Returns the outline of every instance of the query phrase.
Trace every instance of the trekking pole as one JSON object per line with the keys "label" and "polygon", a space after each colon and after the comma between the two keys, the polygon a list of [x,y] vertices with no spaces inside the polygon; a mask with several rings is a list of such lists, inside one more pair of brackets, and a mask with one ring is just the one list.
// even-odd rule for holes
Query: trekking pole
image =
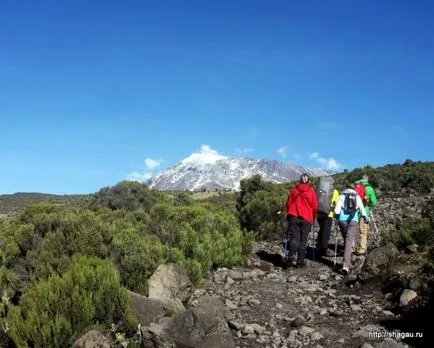
{"label": "trekking pole", "polygon": [[312,247],[313,257],[313,261],[315,261],[315,246],[316,242],[315,244],[314,228],[314,224],[312,224],[311,230],[312,234],[311,232],[313,240]]}
{"label": "trekking pole", "polygon": [[381,237],[379,231],[375,222],[374,216],[372,210],[370,216],[371,214],[372,222],[373,222],[376,233],[375,235],[377,237],[373,239],[377,240],[379,242],[381,241]]}
{"label": "trekking pole", "polygon": [[336,265],[337,261],[337,241],[338,243],[337,239],[338,235],[336,227],[336,224],[334,224],[335,241],[335,247],[334,262],[334,266]]}

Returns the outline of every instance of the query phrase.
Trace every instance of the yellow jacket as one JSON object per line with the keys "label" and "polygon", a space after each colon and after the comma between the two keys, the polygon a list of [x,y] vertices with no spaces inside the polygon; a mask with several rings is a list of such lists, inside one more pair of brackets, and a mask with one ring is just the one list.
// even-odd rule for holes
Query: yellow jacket
{"label": "yellow jacket", "polygon": [[339,192],[335,189],[334,189],[332,198],[331,205],[333,208],[328,215],[329,218],[333,218],[334,214],[334,208],[336,205],[339,199]]}

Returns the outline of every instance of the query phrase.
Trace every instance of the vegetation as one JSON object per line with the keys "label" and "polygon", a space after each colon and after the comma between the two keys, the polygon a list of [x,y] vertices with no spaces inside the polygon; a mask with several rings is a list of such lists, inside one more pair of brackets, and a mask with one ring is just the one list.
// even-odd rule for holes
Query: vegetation
{"label": "vegetation", "polygon": [[189,193],[161,193],[136,182],[122,182],[112,187],[102,189],[84,204],[70,206],[50,203],[40,203],[27,206],[12,218],[0,220],[0,291],[3,295],[0,311],[0,323],[17,346],[44,346],[57,347],[70,346],[77,337],[93,327],[100,327],[108,331],[113,324],[126,331],[132,328],[134,321],[127,307],[126,289],[147,295],[147,281],[158,265],[171,261],[181,265],[195,283],[205,276],[212,268],[222,266],[229,267],[243,262],[253,243],[253,234],[240,228],[234,205],[224,192],[213,198],[218,201],[194,200]]}
{"label": "vegetation", "polygon": [[411,189],[418,193],[423,193],[428,192],[434,188],[434,162],[415,162],[411,160],[407,160],[402,164],[392,164],[379,168],[374,168],[370,166],[366,166],[362,168],[357,168],[350,172],[339,173],[334,176],[338,187],[341,189],[361,178],[363,174],[368,174],[371,182],[376,189],[384,193],[395,192],[405,189]]}
{"label": "vegetation", "polygon": [[93,195],[60,195],[36,193],[16,193],[14,194],[0,195],[0,216],[10,216],[15,215],[27,206],[38,203],[50,203],[55,205],[68,206],[82,206],[88,204],[92,196]]}
{"label": "vegetation", "polygon": [[[126,289],[147,295],[147,281],[158,265],[167,262],[176,262],[186,270],[195,283],[216,267],[231,267],[244,261],[255,240],[284,237],[287,228],[285,201],[293,183],[275,184],[264,180],[257,175],[241,181],[240,192],[159,192],[139,183],[124,181],[88,196],[63,196],[28,194],[0,196],[0,214],[6,214],[10,218],[0,220],[0,291],[3,296],[0,305],[0,325],[17,346],[70,346],[74,340],[91,328],[99,328],[109,331],[114,324],[126,333],[134,327],[135,323],[127,305]],[[429,192],[434,186],[434,163],[406,161],[403,165],[389,165],[382,168],[365,167],[334,175],[338,188],[342,189],[366,173],[370,175],[370,180],[381,193],[409,190],[420,193]],[[414,243],[433,243],[434,201],[430,200],[421,217],[408,217],[396,222],[394,227],[383,233],[383,241],[390,241],[401,247]]]}
{"label": "vegetation", "polygon": [[412,244],[425,245],[434,245],[434,196],[426,204],[420,217],[408,216],[396,221],[393,227],[383,232],[383,237],[382,241],[385,245],[390,242],[401,248],[405,247]]}

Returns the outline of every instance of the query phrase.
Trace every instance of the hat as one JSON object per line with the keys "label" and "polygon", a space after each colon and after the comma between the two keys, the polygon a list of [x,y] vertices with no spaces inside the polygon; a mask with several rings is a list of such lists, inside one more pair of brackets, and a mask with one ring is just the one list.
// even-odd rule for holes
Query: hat
{"label": "hat", "polygon": [[310,181],[310,178],[308,174],[307,173],[303,173],[300,177],[300,183],[303,183],[303,177],[307,177],[307,183],[311,182]]}

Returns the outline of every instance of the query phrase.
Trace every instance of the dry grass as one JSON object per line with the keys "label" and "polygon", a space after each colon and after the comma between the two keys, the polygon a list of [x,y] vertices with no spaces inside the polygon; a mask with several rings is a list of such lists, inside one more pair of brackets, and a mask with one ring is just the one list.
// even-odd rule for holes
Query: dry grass
{"label": "dry grass", "polygon": [[196,200],[201,200],[205,199],[218,195],[218,192],[195,192],[192,194],[192,198]]}

